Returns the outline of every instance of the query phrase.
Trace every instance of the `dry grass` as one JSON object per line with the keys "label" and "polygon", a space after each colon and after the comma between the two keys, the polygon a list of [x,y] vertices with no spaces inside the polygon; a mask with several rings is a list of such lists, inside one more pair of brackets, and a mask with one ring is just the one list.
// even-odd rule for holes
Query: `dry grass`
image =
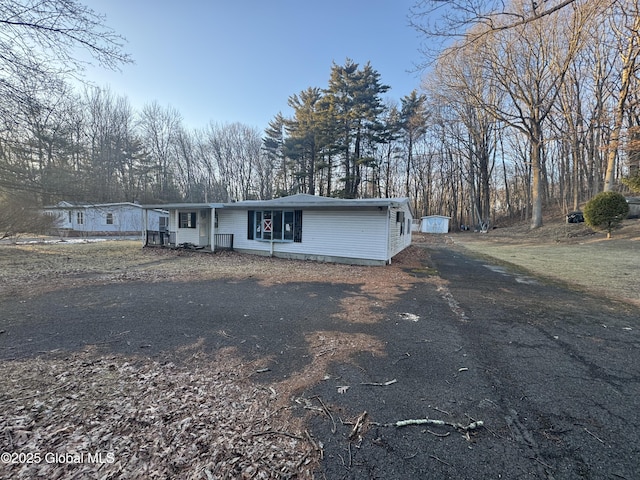
{"label": "dry grass", "polygon": [[567,224],[559,220],[551,221],[540,229],[531,231],[527,225],[495,229],[486,234],[457,234],[449,236],[453,242],[479,254],[489,256],[519,266],[539,275],[564,282],[598,294],[640,305],[640,219],[629,219],[624,222],[622,228],[614,232],[612,239],[607,239],[604,233],[595,233],[583,224]]}
{"label": "dry grass", "polygon": [[[153,248],[142,249],[139,241],[109,241],[97,243],[77,244],[0,245],[0,295],[27,295],[90,284],[105,284],[115,282],[144,281],[148,282],[167,281],[185,281],[215,279],[238,279],[255,278],[266,286],[284,282],[324,282],[329,281],[356,284],[387,286],[404,277],[404,273],[394,268],[365,267],[303,261],[286,260],[226,252],[211,254],[190,251]],[[381,277],[370,272],[385,273]]]}

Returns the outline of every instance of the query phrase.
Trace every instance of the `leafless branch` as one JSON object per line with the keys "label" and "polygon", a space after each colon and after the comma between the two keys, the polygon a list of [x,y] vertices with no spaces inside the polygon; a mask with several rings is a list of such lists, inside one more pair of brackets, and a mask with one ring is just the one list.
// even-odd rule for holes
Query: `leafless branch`
{"label": "leafless branch", "polygon": [[410,10],[409,19],[409,25],[424,36],[426,45],[421,52],[429,59],[433,60],[444,50],[466,46],[476,42],[488,35],[495,32],[512,29],[530,23],[538,21],[578,1],[576,0],[562,0],[556,3],[546,0],[540,2],[532,1],[530,7],[522,10],[510,9],[504,1],[496,0],[491,1],[473,0],[421,0]]}

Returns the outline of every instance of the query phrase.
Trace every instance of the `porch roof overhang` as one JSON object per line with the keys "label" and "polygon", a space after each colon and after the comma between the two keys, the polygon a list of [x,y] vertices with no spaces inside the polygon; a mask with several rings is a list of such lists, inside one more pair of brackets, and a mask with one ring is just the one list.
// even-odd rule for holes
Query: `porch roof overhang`
{"label": "porch roof overhang", "polygon": [[224,205],[221,203],[170,203],[166,204],[161,204],[143,205],[142,208],[150,210],[156,209],[169,210],[194,210],[207,209],[222,208]]}
{"label": "porch roof overhang", "polygon": [[279,208],[312,209],[334,209],[379,208],[384,208],[398,206],[408,202],[407,198],[345,199],[323,197],[306,194],[297,194],[292,196],[277,198],[269,200],[250,200],[233,203],[224,204],[224,208],[235,209],[256,209]]}
{"label": "porch roof overhang", "polygon": [[255,209],[294,209],[317,210],[339,210],[400,207],[406,204],[411,212],[411,206],[408,198],[380,198],[358,199],[343,199],[303,194],[295,195],[267,200],[247,200],[238,202],[222,203],[177,203],[142,205],[146,209],[181,210],[216,209],[250,210]]}

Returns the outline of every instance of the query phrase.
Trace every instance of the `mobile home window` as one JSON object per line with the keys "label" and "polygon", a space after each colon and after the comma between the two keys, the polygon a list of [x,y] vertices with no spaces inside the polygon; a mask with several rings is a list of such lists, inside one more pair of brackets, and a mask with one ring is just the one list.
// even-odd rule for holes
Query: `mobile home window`
{"label": "mobile home window", "polygon": [[196,212],[179,212],[179,228],[196,228]]}
{"label": "mobile home window", "polygon": [[405,231],[405,226],[404,222],[405,218],[404,213],[403,211],[397,211],[396,214],[396,223],[399,223],[400,229],[400,235],[404,235]]}
{"label": "mobile home window", "polygon": [[267,210],[263,211],[248,211],[248,239],[265,240],[302,242],[302,210]]}
{"label": "mobile home window", "polygon": [[114,220],[113,213],[107,213],[106,216],[106,224],[108,225],[112,225],[114,224]]}
{"label": "mobile home window", "polygon": [[77,212],[77,224],[81,225],[84,224],[84,213],[82,212]]}

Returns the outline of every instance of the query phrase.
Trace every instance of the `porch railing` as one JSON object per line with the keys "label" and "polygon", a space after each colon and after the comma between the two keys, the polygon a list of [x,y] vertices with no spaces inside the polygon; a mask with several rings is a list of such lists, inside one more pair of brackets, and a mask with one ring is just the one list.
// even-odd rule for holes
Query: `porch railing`
{"label": "porch railing", "polygon": [[233,234],[214,234],[214,250],[233,250]]}
{"label": "porch railing", "polygon": [[148,230],[146,232],[146,245],[159,246],[167,245],[169,242],[169,232],[158,231]]}
{"label": "porch railing", "polygon": [[[175,245],[175,232],[164,232],[149,230],[146,231],[146,245],[151,246],[164,246]],[[214,234],[214,250],[233,250],[233,234]]]}

